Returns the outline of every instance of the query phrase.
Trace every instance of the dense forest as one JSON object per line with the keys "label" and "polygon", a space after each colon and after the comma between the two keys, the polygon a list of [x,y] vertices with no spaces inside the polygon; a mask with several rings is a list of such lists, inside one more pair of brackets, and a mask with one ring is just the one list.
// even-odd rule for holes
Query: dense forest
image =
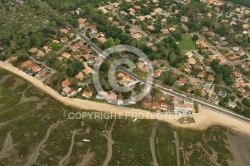
{"label": "dense forest", "polygon": [[64,12],[74,10],[80,7],[83,7],[83,5],[88,4],[88,3],[93,5],[97,5],[97,6],[103,3],[107,2],[107,0],[97,1],[99,0],[73,0],[75,1],[69,0],[52,0],[54,1],[48,0],[44,0],[42,1],[46,1],[52,8],[61,11],[59,12]]}
{"label": "dense forest", "polygon": [[248,7],[250,7],[250,1],[248,0],[227,0],[227,1],[237,4],[242,5]]}
{"label": "dense forest", "polygon": [[35,3],[31,0],[27,0],[23,3],[0,3],[0,8],[1,12],[0,17],[0,29],[1,27],[0,36],[0,46],[4,52],[8,56],[17,56],[21,55],[26,54],[28,49],[32,47],[42,47],[47,44],[51,36],[51,35],[55,35],[58,31],[57,24],[51,16],[49,11],[46,5]]}

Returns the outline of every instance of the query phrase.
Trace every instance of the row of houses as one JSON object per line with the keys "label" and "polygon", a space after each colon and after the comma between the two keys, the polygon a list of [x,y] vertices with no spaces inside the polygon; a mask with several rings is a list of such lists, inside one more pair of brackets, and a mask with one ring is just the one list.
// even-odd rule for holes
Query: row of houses
{"label": "row of houses", "polygon": [[46,75],[46,74],[50,72],[49,70],[41,65],[35,63],[35,62],[31,60],[27,60],[23,62],[22,61],[21,66],[26,72],[27,73],[30,75],[35,77],[36,78],[41,78]]}
{"label": "row of houses", "polygon": [[75,97],[78,93],[82,92],[82,96],[88,99],[91,98],[94,92],[94,90],[86,89],[87,90],[82,90],[82,88],[78,88],[78,90],[74,90],[76,89],[70,87],[71,83],[70,79],[66,79],[62,82],[61,87],[62,85],[62,95],[64,96],[71,97]]}
{"label": "row of houses", "polygon": [[169,108],[167,103],[162,101],[153,101],[155,102],[149,101],[143,101],[142,103],[143,107],[156,110],[156,112],[164,112],[169,111],[168,108]]}

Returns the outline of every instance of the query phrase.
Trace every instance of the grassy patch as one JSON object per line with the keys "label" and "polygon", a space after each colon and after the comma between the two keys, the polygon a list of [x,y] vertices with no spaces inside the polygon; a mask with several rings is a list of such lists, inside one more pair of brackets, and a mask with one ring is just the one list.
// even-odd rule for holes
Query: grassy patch
{"label": "grassy patch", "polygon": [[42,98],[46,97],[46,94],[42,92],[33,86],[31,87],[29,87],[25,92],[25,97],[29,98],[32,97],[36,96],[37,97]]}
{"label": "grassy patch", "polygon": [[114,125],[113,140],[118,143],[116,143],[113,147],[114,154],[112,159],[110,165],[132,165],[135,163],[140,163],[140,165],[149,165],[152,161],[152,159],[149,140],[151,130],[151,122],[146,120],[138,120],[137,123],[131,123],[132,120],[118,120],[120,121],[116,121],[116,124]]}
{"label": "grassy patch", "polygon": [[7,111],[1,114],[0,118],[0,122],[6,122],[16,118],[22,115],[31,111],[36,108],[36,103],[34,102],[29,102],[25,103],[19,104]]}
{"label": "grassy patch", "polygon": [[179,42],[179,46],[182,51],[186,51],[195,49],[196,47],[196,46],[193,40],[192,41],[192,37],[187,34],[183,34],[182,37],[182,38]]}
{"label": "grassy patch", "polygon": [[6,111],[6,110],[11,108],[19,103],[22,95],[20,94],[16,94],[12,96],[4,97],[0,98],[0,112]]}
{"label": "grassy patch", "polygon": [[172,141],[175,139],[174,136],[172,128],[167,124],[162,123],[160,124],[162,125],[158,126],[156,136],[156,143],[155,147],[156,147],[157,160],[160,166],[161,165],[177,165],[176,158],[176,150],[175,145]]}

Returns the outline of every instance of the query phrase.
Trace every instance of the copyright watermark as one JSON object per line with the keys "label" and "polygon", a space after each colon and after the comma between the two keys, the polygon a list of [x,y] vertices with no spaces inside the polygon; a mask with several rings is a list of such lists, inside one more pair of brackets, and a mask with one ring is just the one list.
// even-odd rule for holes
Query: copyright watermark
{"label": "copyright watermark", "polygon": [[160,119],[158,120],[165,119],[170,119],[177,120],[183,116],[180,114],[164,114],[158,113],[154,114],[150,113],[144,113],[128,112],[120,114],[111,113],[95,112],[71,112],[69,113],[68,114],[68,119],[73,120],[93,119],[97,120],[110,119],[129,119],[133,118],[138,119]]}
{"label": "copyright watermark", "polygon": [[[136,85],[124,86],[122,86],[117,82],[116,77],[116,73],[118,69],[122,72],[136,80],[146,83],[142,90],[138,94],[134,94],[128,99],[123,99],[122,102],[119,100],[110,98],[108,99],[110,103],[118,105],[122,105],[124,106],[134,104],[139,101],[143,99],[151,90],[153,81],[153,68],[147,56],[140,50],[134,47],[126,45],[116,45],[102,52],[100,57],[95,61],[94,67],[93,82],[95,87],[98,92],[104,92],[104,91],[100,82],[100,67],[104,60],[105,60],[105,58],[110,65],[110,67],[108,73],[108,80],[110,85],[113,89],[114,92],[121,93],[130,92],[134,89]],[[107,60],[107,58],[112,54],[117,53],[121,53],[123,52],[127,52],[132,53],[137,56],[140,61],[147,67],[147,78],[143,79],[133,73],[130,69],[135,68],[136,67],[135,63],[131,59],[122,57],[113,61],[111,61]],[[124,66],[130,67],[129,68],[129,69],[125,68]]]}

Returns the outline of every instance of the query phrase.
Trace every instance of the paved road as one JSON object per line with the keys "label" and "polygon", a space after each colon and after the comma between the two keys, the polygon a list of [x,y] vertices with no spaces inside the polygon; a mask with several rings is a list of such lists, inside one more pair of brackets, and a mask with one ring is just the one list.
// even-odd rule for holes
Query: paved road
{"label": "paved road", "polygon": [[[209,102],[210,101],[205,101],[205,99],[201,99],[195,96],[192,96],[191,98],[193,101],[193,102],[198,104],[204,107],[220,113],[234,118],[247,123],[250,123],[250,119],[240,115],[232,112],[232,111],[226,109],[218,106],[214,104]],[[157,84],[151,82],[147,82],[144,78],[142,78],[130,71],[125,68],[122,67],[122,71],[126,74],[127,74],[136,79],[147,84],[153,84],[151,85],[155,88],[161,89],[160,90],[167,93],[171,95],[177,96],[181,98],[190,98],[187,95],[176,92],[171,89],[166,88]]]}
{"label": "paved road", "polygon": [[88,44],[97,52],[100,54],[102,53],[102,50],[94,43],[87,37],[85,35],[78,31],[78,30],[68,23],[65,23],[65,25],[75,33]]}
{"label": "paved road", "polygon": [[[191,99],[192,99],[194,103],[200,104],[200,105],[209,109],[220,113],[231,117],[237,119],[246,123],[250,123],[250,119],[240,115],[232,112],[232,111],[226,109],[218,106],[213,103],[207,102],[209,101],[203,101],[206,99],[202,99],[195,96],[192,96]],[[186,95],[176,92],[171,89],[168,89],[162,86],[156,84],[152,82],[147,82],[147,80],[143,78],[142,78],[130,71],[123,67],[119,68],[125,73],[138,80],[147,84],[152,84],[153,86],[154,87],[159,89],[169,94],[183,98],[188,98],[188,95]],[[87,37],[80,32],[68,23],[64,23],[66,27],[67,27],[73,31],[74,32],[88,44],[98,53],[101,55],[102,54],[102,50],[94,43]]]}

